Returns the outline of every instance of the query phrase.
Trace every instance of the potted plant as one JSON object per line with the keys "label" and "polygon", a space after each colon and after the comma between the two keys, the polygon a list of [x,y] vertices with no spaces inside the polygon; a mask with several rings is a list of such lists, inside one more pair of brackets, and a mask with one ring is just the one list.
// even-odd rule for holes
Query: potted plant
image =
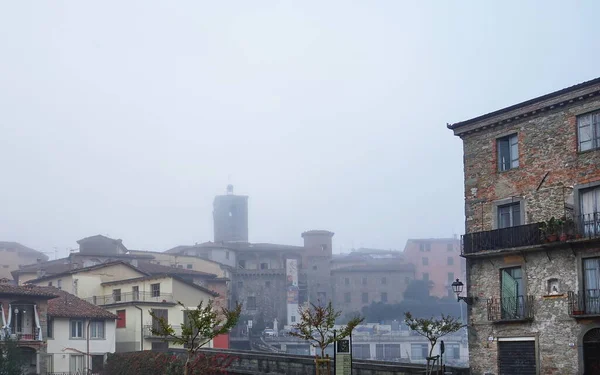
{"label": "potted plant", "polygon": [[559,221],[562,225],[562,232],[561,230],[560,240],[564,242],[575,237],[575,224],[573,220],[573,219],[563,216]]}
{"label": "potted plant", "polygon": [[554,242],[558,240],[559,236],[558,232],[561,228],[563,224],[561,220],[556,219],[555,217],[551,217],[550,219],[540,224],[540,228],[545,237],[547,242]]}

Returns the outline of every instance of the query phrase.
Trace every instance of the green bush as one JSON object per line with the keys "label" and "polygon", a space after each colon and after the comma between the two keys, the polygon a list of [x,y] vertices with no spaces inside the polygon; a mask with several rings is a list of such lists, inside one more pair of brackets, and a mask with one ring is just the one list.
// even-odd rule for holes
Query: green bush
{"label": "green bush", "polygon": [[[105,375],[179,375],[184,374],[185,354],[181,353],[169,353],[146,351],[139,352],[117,353],[109,355],[104,371]],[[227,374],[226,369],[230,366],[234,359],[230,356],[222,353],[211,355],[206,355],[200,352],[190,365],[190,374],[197,375]]]}

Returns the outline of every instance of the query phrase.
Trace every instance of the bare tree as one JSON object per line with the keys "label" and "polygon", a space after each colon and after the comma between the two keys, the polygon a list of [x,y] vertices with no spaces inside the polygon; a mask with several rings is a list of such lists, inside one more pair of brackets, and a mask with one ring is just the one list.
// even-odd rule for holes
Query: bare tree
{"label": "bare tree", "polygon": [[178,304],[183,307],[187,315],[187,321],[181,325],[181,333],[176,333],[175,329],[162,317],[158,317],[150,310],[150,315],[158,321],[158,325],[151,328],[152,334],[179,345],[181,345],[186,349],[187,357],[184,368],[184,375],[190,375],[190,366],[198,350],[219,335],[228,333],[238,322],[242,307],[240,303],[237,303],[234,309],[221,308],[220,311],[213,309],[213,301],[209,300],[205,306],[202,300],[195,309],[187,309],[180,301]]}
{"label": "bare tree", "polygon": [[321,358],[325,358],[325,351],[328,346],[333,343],[349,336],[355,327],[361,323],[365,319],[357,316],[350,319],[347,324],[340,329],[336,331],[335,338],[333,332],[336,320],[341,315],[341,311],[334,311],[331,301],[325,306],[320,306],[311,303],[309,307],[299,309],[300,317],[300,322],[293,325],[297,332],[290,332],[292,336],[298,337],[309,342],[313,347],[321,349]]}
{"label": "bare tree", "polygon": [[[414,318],[410,312],[405,312],[405,322],[410,329],[427,338],[427,339],[431,345],[427,359],[427,373],[430,375],[437,360],[437,357],[433,357],[433,351],[436,344],[439,339],[444,336],[457,331],[464,326],[458,318],[442,314],[440,319],[432,318],[427,319],[423,318]],[[433,361],[433,365],[430,368],[430,361]]]}

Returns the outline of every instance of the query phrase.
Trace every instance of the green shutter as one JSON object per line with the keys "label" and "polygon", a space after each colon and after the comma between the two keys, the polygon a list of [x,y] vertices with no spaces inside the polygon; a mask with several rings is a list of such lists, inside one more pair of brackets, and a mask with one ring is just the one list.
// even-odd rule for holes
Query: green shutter
{"label": "green shutter", "polygon": [[505,270],[502,270],[502,282],[501,299],[502,319],[510,318],[514,318],[517,314],[518,304],[517,302],[518,298],[518,284],[516,280],[512,277],[510,273]]}

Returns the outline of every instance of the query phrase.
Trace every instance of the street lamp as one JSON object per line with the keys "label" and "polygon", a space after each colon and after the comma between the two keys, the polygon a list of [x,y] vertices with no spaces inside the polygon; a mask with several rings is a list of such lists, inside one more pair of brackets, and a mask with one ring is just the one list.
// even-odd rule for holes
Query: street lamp
{"label": "street lamp", "polygon": [[462,293],[464,285],[457,277],[456,281],[451,284],[453,291],[457,296],[457,302],[460,302],[462,299],[468,305],[472,305],[473,303],[477,298],[475,297],[461,297],[460,294],[463,294]]}

